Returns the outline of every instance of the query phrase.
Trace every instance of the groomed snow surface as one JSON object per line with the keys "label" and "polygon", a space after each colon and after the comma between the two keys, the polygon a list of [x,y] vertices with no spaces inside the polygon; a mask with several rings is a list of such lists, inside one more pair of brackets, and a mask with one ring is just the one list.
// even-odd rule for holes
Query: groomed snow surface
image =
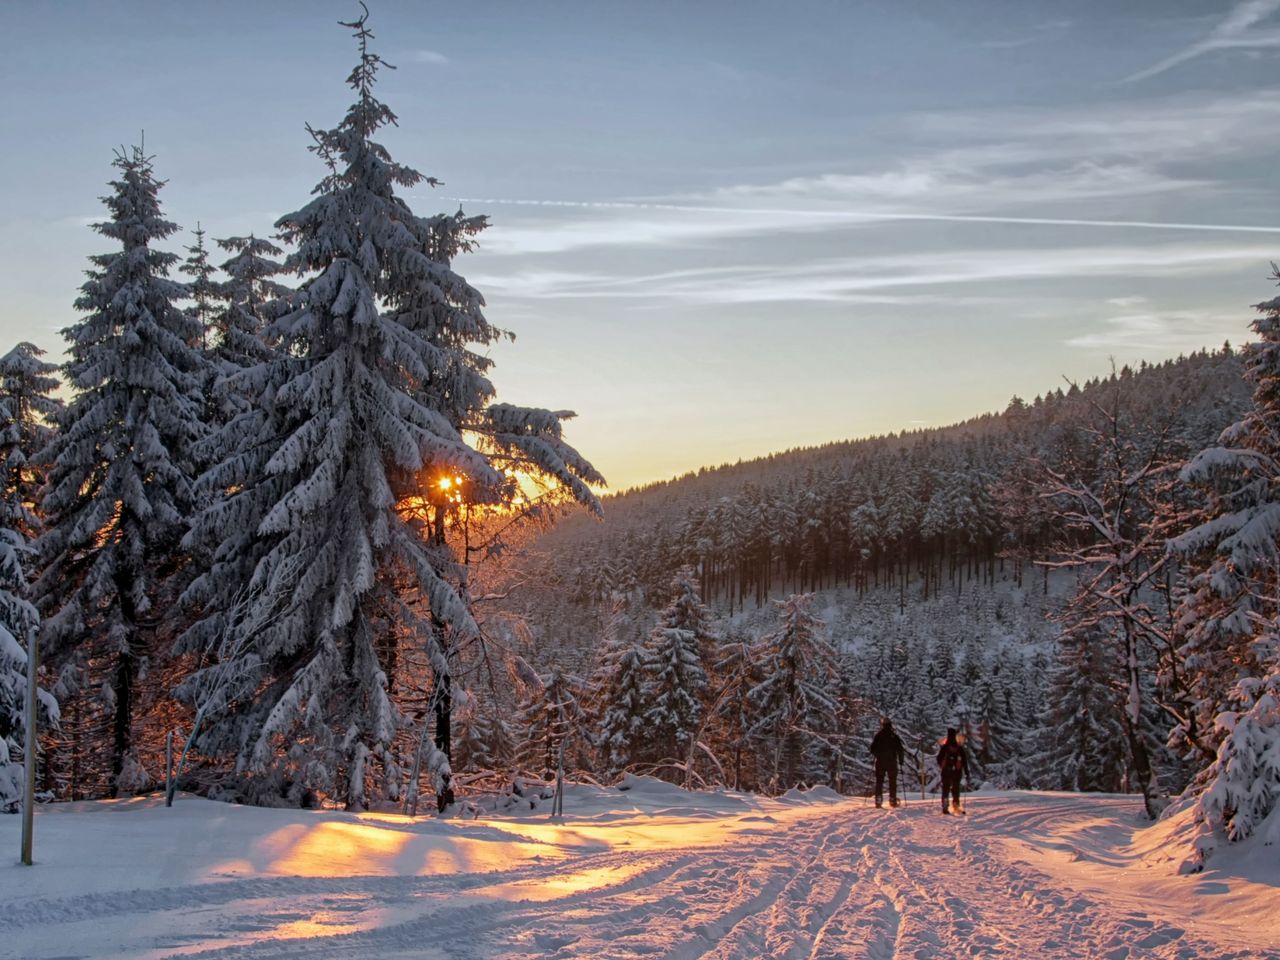
{"label": "groomed snow surface", "polygon": [[18,866],[19,817],[0,817],[0,844],[15,854],[0,867],[0,957],[11,958],[411,958],[883,958],[1280,958],[1280,849],[1257,844],[1222,850],[1201,875],[1178,876],[1186,818],[1144,827],[1135,798],[1011,792],[969,794],[966,816],[942,816],[933,798],[889,811],[821,789],[771,800],[726,793],[688,793],[655,780],[629,779],[619,788],[571,787],[562,822],[550,822],[548,801],[478,820],[249,808],[182,796],[171,810],[152,798],[58,805],[41,809],[36,821],[36,866]]}

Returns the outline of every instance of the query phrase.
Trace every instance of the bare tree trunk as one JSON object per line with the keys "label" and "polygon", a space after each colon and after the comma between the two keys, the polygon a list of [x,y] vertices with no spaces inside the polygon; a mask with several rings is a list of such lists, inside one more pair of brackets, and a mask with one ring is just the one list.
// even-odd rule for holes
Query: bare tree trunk
{"label": "bare tree trunk", "polygon": [[[435,733],[434,742],[437,749],[451,760],[451,743],[452,701],[451,676],[448,671],[444,671],[434,679],[439,687],[434,697],[435,705]],[[443,775],[441,788],[437,796],[437,807],[441,813],[455,801],[450,772]]]}
{"label": "bare tree trunk", "polygon": [[1154,820],[1158,817],[1160,810],[1155,778],[1143,734],[1141,680],[1136,633],[1127,618],[1124,623],[1128,696],[1125,712],[1125,726],[1133,770],[1144,799],[1144,807],[1148,818]]}

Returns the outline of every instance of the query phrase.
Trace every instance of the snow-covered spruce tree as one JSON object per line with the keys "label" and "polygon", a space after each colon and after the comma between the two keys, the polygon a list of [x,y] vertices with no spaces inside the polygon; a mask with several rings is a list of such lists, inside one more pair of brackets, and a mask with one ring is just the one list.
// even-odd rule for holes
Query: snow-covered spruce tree
{"label": "snow-covered spruce tree", "polygon": [[714,640],[709,631],[710,615],[701,600],[693,570],[686,566],[678,571],[671,583],[672,598],[649,637],[644,649],[646,706],[644,711],[645,741],[644,758],[667,767],[657,772],[671,775],[670,764],[684,765],[703,717],[709,688],[704,659],[705,653],[713,649]]}
{"label": "snow-covered spruce tree", "polygon": [[[256,441],[262,417],[254,410],[239,373],[271,358],[273,351],[263,336],[268,305],[288,289],[273,279],[283,268],[274,258],[282,253],[276,244],[251,236],[217,240],[217,245],[233,255],[220,265],[228,280],[207,286],[205,296],[211,305],[205,311],[196,311],[202,322],[202,343],[207,363],[204,379],[205,407],[209,431],[195,449],[202,473],[232,457],[241,445]],[[218,497],[217,487],[202,481],[197,487],[205,497]],[[240,414],[246,415],[233,429],[226,428]],[[208,273],[200,274],[206,282]]]}
{"label": "snow-covered spruce tree", "polygon": [[232,255],[219,266],[228,278],[218,286],[218,293],[223,305],[212,314],[209,338],[210,350],[220,365],[224,376],[263,362],[271,357],[271,350],[264,340],[268,304],[286,294],[289,289],[274,278],[285,268],[276,258],[283,255],[282,249],[270,241],[251,235],[218,239],[217,245]]}
{"label": "snow-covered spruce tree", "polygon": [[513,769],[516,755],[516,739],[508,718],[467,691],[464,706],[458,713],[456,734],[453,738],[453,755],[451,762],[454,769],[475,773],[507,774]]}
{"label": "snow-covered spruce tree", "polygon": [[[1252,408],[1243,419],[1223,432],[1218,445],[1204,450],[1183,469],[1182,477],[1203,491],[1206,500],[1200,524],[1170,542],[1171,550],[1198,565],[1179,615],[1186,639],[1182,648],[1184,680],[1194,701],[1176,733],[1210,759],[1187,793],[1196,797],[1196,815],[1204,827],[1191,866],[1200,866],[1213,850],[1216,835],[1240,841],[1280,818],[1280,535],[1280,319],[1280,297],[1257,305],[1260,315],[1251,323],[1259,341],[1244,346],[1245,377],[1254,385]],[[1280,837],[1280,825],[1271,830],[1272,839]]]}
{"label": "snow-covered spruce tree", "polygon": [[[22,567],[22,553],[28,546],[12,524],[12,518],[6,516],[0,523],[0,812],[15,812],[21,804],[24,780],[23,755],[26,726],[26,702],[28,667],[28,644],[35,640],[38,618],[35,609],[20,597],[25,585]],[[56,709],[51,700],[42,702],[51,715],[56,716]],[[0,504],[0,509],[9,514],[11,503]]]}
{"label": "snow-covered spruce tree", "polygon": [[[4,480],[0,495],[0,811],[13,812],[20,807],[25,778],[22,761],[25,744],[29,644],[36,641],[39,618],[35,609],[24,597],[26,590],[24,559],[30,554],[29,535],[38,525],[28,487],[33,476],[32,443],[46,428],[31,416],[38,409],[56,413],[56,403],[47,395],[54,382],[38,358],[41,352],[24,342],[0,360],[0,466]],[[43,721],[57,721],[57,704],[46,691],[37,692]]]}
{"label": "snow-covered spruce tree", "polygon": [[[218,610],[248,580],[267,612],[253,619],[266,623],[244,655],[255,667],[241,697],[201,740],[203,751],[233,756],[247,797],[266,801],[282,791],[290,800],[313,788],[353,806],[366,802],[371,759],[383,766],[383,783],[397,775],[391,743],[405,722],[393,700],[397,645],[409,642],[430,646],[437,707],[448,704],[450,650],[477,631],[443,527],[448,504],[432,505],[426,491],[444,478],[462,480],[472,504],[503,504],[518,495],[509,467],[553,477],[583,503],[599,508],[588,486],[602,479],[561,437],[562,414],[493,403],[486,358],[476,351],[501,335],[483,318],[483,299],[449,265],[476,224],[463,218],[418,218],[396,191],[432,180],[397,162],[372,136],[396,118],[371,92],[382,61],[371,49],[364,17],[352,23],[361,55],[347,82],[358,96],[337,128],[311,131],[314,151],[329,168],[309,204],[277,221],[281,237],[295,247],[285,266],[304,283],[274,303],[266,335],[278,354],[230,378],[254,403],[224,429],[229,456],[201,481],[222,494],[197,520],[192,540],[208,544],[214,563],[187,593],[207,614],[183,639],[186,649],[200,650],[222,630]],[[427,758],[441,789],[448,790],[448,759]]]}
{"label": "snow-covered spruce tree", "polygon": [[[228,279],[216,287],[217,305],[212,312],[206,338],[208,366],[205,382],[205,406],[210,430],[194,447],[196,460],[205,468],[195,486],[202,512],[195,518],[185,544],[195,558],[200,572],[181,597],[184,607],[206,607],[203,618],[182,638],[178,649],[219,660],[218,648],[242,649],[231,620],[251,623],[265,611],[258,607],[252,615],[239,613],[251,588],[250,581],[256,557],[240,540],[228,540],[225,522],[249,524],[262,513],[245,514],[260,504],[241,498],[234,513],[223,503],[233,491],[238,491],[251,471],[263,469],[271,451],[261,445],[274,434],[275,425],[265,405],[254,400],[262,390],[261,369],[276,356],[264,333],[270,305],[288,290],[274,279],[284,269],[276,259],[283,251],[273,243],[251,236],[219,239],[217,245],[233,255],[220,266]],[[198,676],[183,684],[188,700],[204,687]],[[218,669],[208,678],[219,687],[225,685],[226,669]],[[220,554],[216,550],[224,543],[235,544]]]}
{"label": "snow-covered spruce tree", "polygon": [[[6,430],[6,456],[5,496],[16,503],[34,506],[47,475],[48,465],[41,456],[53,436],[53,427],[61,415],[64,403],[53,394],[60,384],[56,376],[57,366],[42,360],[45,351],[28,342],[21,342],[0,359],[0,402],[7,403]],[[36,527],[29,521],[23,521],[22,531],[29,540],[36,534]]]}
{"label": "snow-covered spruce tree", "polygon": [[609,691],[616,673],[619,658],[630,649],[636,646],[639,638],[631,609],[631,598],[624,592],[614,589],[609,594],[609,606],[601,635],[594,652],[593,665],[584,697],[583,706],[592,722],[598,725],[608,704]]}
{"label": "snow-covered spruce tree", "polygon": [[[594,655],[594,664],[584,692],[582,705],[592,731],[592,740],[599,754],[600,769],[611,778],[631,763],[633,752],[639,750],[644,700],[644,685],[642,649],[628,594],[615,588],[610,592],[608,613]],[[610,570],[603,573],[609,583],[615,582]],[[622,701],[620,712],[618,701],[620,697]]]}
{"label": "snow-covered spruce tree", "polygon": [[644,666],[644,650],[634,642],[620,651],[612,661],[612,673],[598,689],[599,700],[603,710],[595,740],[600,759],[600,768],[604,776],[611,779],[620,774],[645,752],[649,729],[646,719],[646,674]]}
{"label": "snow-covered spruce tree", "polygon": [[190,345],[199,339],[194,319],[175,304],[187,294],[184,286],[167,278],[178,257],[151,246],[178,230],[162,217],[151,159],[137,147],[115,157],[118,176],[104,201],[112,216],[94,229],[121,245],[118,251],[91,257],[93,265],[76,305],[85,318],[62,332],[69,343],[65,375],[75,392],[46,454],[52,465],[42,505],[48,525],[37,543],[43,568],[33,590],[44,619],[40,634],[53,663],[60,668],[58,696],[80,689],[77,712],[98,715],[109,729],[109,743],[71,743],[70,750],[109,756],[109,782],[71,785],[78,794],[102,790],[112,795],[137,785],[142,774],[134,751],[135,689],[146,658],[152,654],[157,624],[155,609],[167,577],[181,561],[176,551],[191,509],[191,447],[201,428],[200,358]]}
{"label": "snow-covered spruce tree", "polygon": [[775,603],[783,622],[776,632],[759,640],[755,650],[763,680],[748,693],[756,717],[749,732],[763,754],[764,765],[772,774],[772,789],[782,791],[803,782],[813,783],[825,776],[830,752],[830,737],[835,724],[836,703],[833,694],[836,655],[824,635],[824,623],[808,611],[811,595],[793,595]]}
{"label": "snow-covered spruce tree", "polygon": [[[40,360],[45,352],[25,341],[0,358],[0,590],[0,810],[15,810],[20,801],[23,776],[21,758],[25,743],[26,715],[27,649],[23,648],[35,639],[39,618],[34,607],[25,599],[26,587],[24,561],[30,553],[30,540],[39,532],[39,519],[34,509],[47,469],[38,456],[53,434],[48,423],[55,421],[63,406],[52,394],[57,387],[56,366]],[[39,694],[44,721],[57,720],[57,703],[43,689]]]}
{"label": "snow-covered spruce tree", "polygon": [[[193,232],[194,242],[185,248],[187,256],[178,267],[178,271],[190,278],[186,287],[187,312],[195,324],[196,340],[190,345],[199,351],[201,357],[200,384],[203,400],[201,418],[206,427],[206,436],[196,444],[193,453],[193,469],[196,477],[211,465],[208,437],[227,417],[222,412],[223,405],[215,391],[221,372],[220,365],[211,353],[211,336],[215,316],[219,311],[219,303],[224,297],[220,284],[214,279],[216,270],[209,260],[209,251],[205,242],[206,234],[198,222]],[[202,563],[203,558],[197,558],[197,566]]]}
{"label": "snow-covered spruce tree", "polygon": [[185,248],[188,255],[179,266],[178,271],[192,278],[187,284],[187,299],[191,302],[188,312],[197,325],[198,339],[192,346],[197,346],[203,351],[207,351],[209,346],[209,333],[215,308],[214,303],[218,296],[218,286],[214,279],[215,269],[209,260],[207,248],[204,241],[205,232],[198,223],[193,232],[196,242]]}
{"label": "snow-covered spruce tree", "polygon": [[1059,641],[1057,657],[1049,679],[1048,712],[1042,736],[1043,754],[1038,760],[1044,775],[1040,785],[1047,789],[1087,792],[1121,792],[1126,770],[1125,733],[1123,717],[1124,699],[1118,680],[1123,674],[1114,646],[1094,628],[1067,629]]}

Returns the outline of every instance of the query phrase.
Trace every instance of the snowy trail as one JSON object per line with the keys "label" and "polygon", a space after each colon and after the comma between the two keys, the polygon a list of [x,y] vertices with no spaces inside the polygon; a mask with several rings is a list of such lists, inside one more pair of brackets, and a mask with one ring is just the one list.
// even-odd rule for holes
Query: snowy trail
{"label": "snowy trail", "polygon": [[[662,958],[672,960],[997,957],[1152,958],[1159,960],[1280,960],[1275,923],[1240,923],[1240,918],[1280,914],[1280,891],[1270,882],[1181,879],[1152,868],[1123,843],[1132,834],[1133,800],[993,793],[971,801],[968,817],[942,817],[933,800],[883,812],[854,801],[798,803],[759,801],[716,810],[662,809],[554,826],[542,822],[420,823],[423,832],[461,854],[463,839],[482,839],[512,863],[494,872],[494,857],[458,856],[452,872],[419,875],[235,876],[189,864],[194,881],[174,884],[152,875],[143,889],[99,888],[57,896],[22,895],[20,867],[0,873],[0,891],[10,903],[0,920],[0,957],[39,960],[128,957],[263,960],[398,958]],[[393,848],[405,873],[404,842],[420,833],[402,822],[385,826],[361,841],[373,845],[355,861]],[[1196,907],[1195,896],[1222,894],[1221,887],[1254,912],[1237,915]],[[75,831],[95,814],[45,818],[49,827]],[[161,818],[164,811],[142,811],[125,816]],[[272,820],[262,832],[269,838],[282,832]],[[187,800],[189,816],[205,808]]]}

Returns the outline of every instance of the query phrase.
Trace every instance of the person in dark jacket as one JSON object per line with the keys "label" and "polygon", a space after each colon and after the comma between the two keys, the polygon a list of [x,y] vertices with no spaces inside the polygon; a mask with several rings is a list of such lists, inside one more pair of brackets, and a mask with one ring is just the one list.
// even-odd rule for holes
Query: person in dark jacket
{"label": "person in dark jacket", "polygon": [[[942,791],[942,811],[945,815],[951,812],[962,813],[959,796],[961,776],[968,777],[968,766],[967,753],[958,739],[956,728],[949,728],[946,737],[937,755],[937,762],[941,773]],[[952,797],[951,810],[948,809],[948,794],[949,790]]]}
{"label": "person in dark jacket", "polygon": [[888,776],[890,803],[891,807],[897,807],[899,803],[897,790],[899,765],[904,761],[904,745],[896,733],[889,718],[885,716],[879,730],[871,742],[870,750],[874,757],[875,777],[875,801],[877,808],[882,806],[884,779]]}

